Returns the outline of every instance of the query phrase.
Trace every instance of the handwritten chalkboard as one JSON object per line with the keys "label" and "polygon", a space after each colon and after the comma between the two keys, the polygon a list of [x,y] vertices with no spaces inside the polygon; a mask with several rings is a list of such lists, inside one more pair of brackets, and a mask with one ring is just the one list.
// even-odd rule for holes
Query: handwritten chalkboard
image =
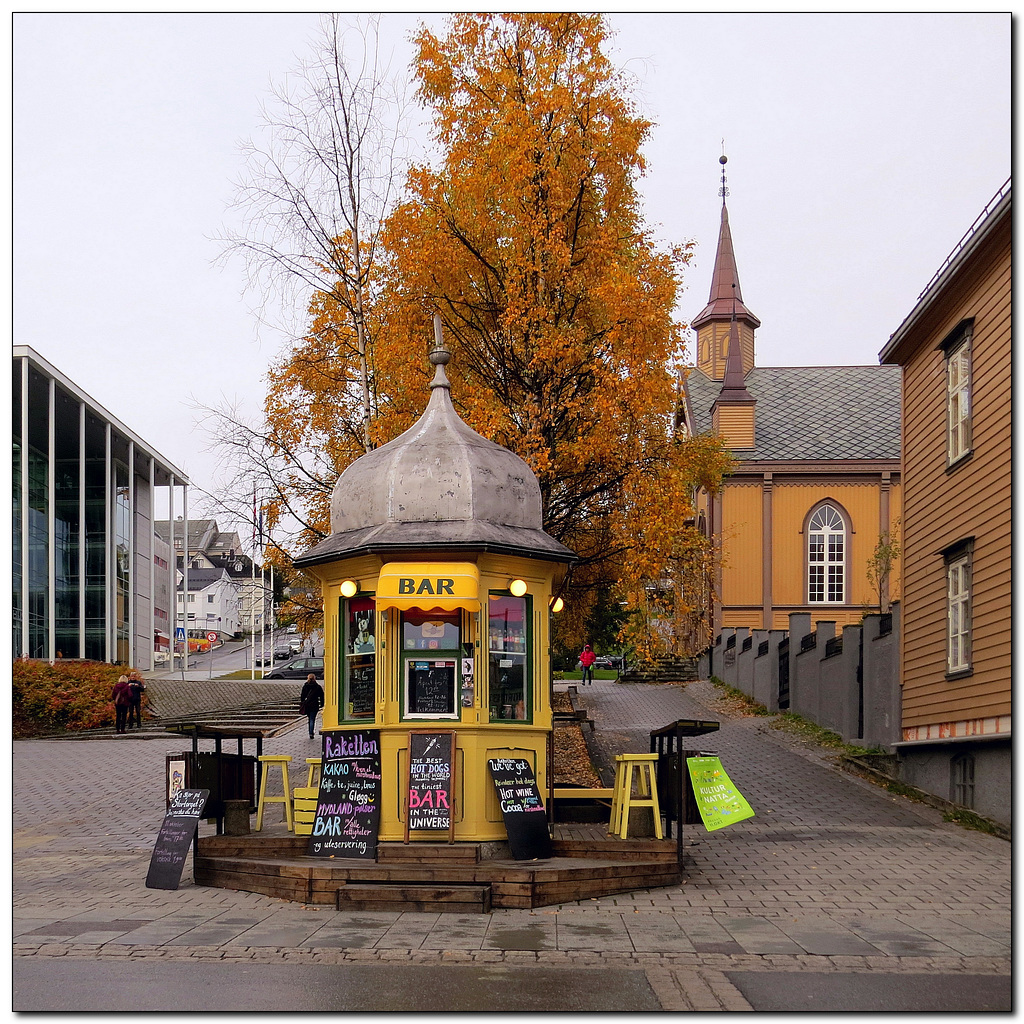
{"label": "handwritten chalkboard", "polygon": [[454,821],[452,803],[452,790],[455,735],[452,731],[443,732],[413,731],[409,735],[409,774],[406,795],[406,842],[408,842],[410,830],[448,830],[450,842],[454,841]]}
{"label": "handwritten chalkboard", "polygon": [[380,819],[381,779],[380,730],[324,731],[321,777],[317,807],[308,849],[309,855],[330,857],[334,856],[375,860]]}
{"label": "handwritten chalkboard", "polygon": [[375,685],[375,667],[373,655],[358,655],[349,658],[349,700],[351,704],[351,715],[359,717],[374,715]]}
{"label": "handwritten chalkboard", "polygon": [[551,857],[552,850],[545,810],[531,765],[526,759],[518,757],[488,759],[488,767],[495,784],[513,859],[524,860]]}
{"label": "handwritten chalkboard", "polygon": [[454,660],[440,661],[414,661],[410,663],[410,714],[455,714],[455,680],[456,664]]}
{"label": "handwritten chalkboard", "polygon": [[210,793],[208,789],[191,790],[182,789],[173,792],[162,824],[158,833],[145,884],[148,888],[172,890],[178,889],[185,860]]}

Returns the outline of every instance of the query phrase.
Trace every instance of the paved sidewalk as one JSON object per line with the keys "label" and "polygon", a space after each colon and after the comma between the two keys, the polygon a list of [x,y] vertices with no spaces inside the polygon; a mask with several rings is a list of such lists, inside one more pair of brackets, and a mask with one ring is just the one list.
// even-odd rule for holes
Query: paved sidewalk
{"label": "paved sidewalk", "polygon": [[[901,799],[837,769],[823,753],[770,728],[768,718],[732,717],[709,683],[660,686],[599,681],[579,690],[594,719],[601,761],[624,750],[647,751],[649,731],[681,718],[718,719],[723,727],[700,742],[718,753],[757,816],[712,834],[691,825],[684,834],[689,863],[683,884],[526,911],[496,911],[489,915],[341,912],[192,884],[187,866],[179,891],[146,890],[143,882],[163,811],[164,754],[189,746],[168,733],[162,742],[131,735],[101,740],[19,741],[14,744],[14,951],[21,956],[320,963],[502,964],[641,970],[665,1010],[744,1009],[750,1006],[724,972],[770,971],[990,975],[1010,974],[1010,842],[942,822],[939,811]],[[320,750],[301,727],[267,741],[265,752],[292,754],[298,764]]]}

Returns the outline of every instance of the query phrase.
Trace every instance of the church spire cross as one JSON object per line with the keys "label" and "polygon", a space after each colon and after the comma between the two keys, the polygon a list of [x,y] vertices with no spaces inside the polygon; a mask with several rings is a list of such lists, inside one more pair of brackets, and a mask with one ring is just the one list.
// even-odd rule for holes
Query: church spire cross
{"label": "church spire cross", "polygon": [[736,318],[754,329],[760,326],[760,320],[744,305],[732,240],[726,197],[729,193],[725,170],[728,159],[724,153],[718,158],[722,169],[720,194],[722,198],[721,223],[708,303],[698,316],[691,323],[691,327],[698,330],[711,321],[729,321],[735,309]]}

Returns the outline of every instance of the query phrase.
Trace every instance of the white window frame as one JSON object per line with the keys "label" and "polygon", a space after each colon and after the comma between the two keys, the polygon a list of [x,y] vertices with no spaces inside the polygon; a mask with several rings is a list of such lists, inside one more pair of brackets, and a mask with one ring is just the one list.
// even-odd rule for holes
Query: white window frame
{"label": "white window frame", "polygon": [[806,548],[806,574],[808,603],[818,605],[841,605],[846,603],[847,574],[846,561],[849,544],[847,523],[845,518],[834,503],[826,501],[817,506],[808,520]]}
{"label": "white window frame", "polygon": [[947,561],[947,674],[967,672],[971,669],[971,551],[965,551]]}
{"label": "white window frame", "polygon": [[970,356],[971,352],[970,335],[964,341],[949,353],[947,360],[947,380],[948,462],[950,466],[971,452],[971,375]]}

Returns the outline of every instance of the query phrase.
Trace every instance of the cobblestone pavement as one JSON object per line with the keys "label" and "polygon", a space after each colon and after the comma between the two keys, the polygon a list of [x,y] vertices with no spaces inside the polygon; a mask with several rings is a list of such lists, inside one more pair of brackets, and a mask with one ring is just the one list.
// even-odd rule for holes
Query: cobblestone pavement
{"label": "cobblestone pavement", "polygon": [[[49,957],[203,959],[312,963],[363,962],[593,966],[642,970],[665,1010],[749,1009],[724,971],[779,971],[1010,974],[1010,842],[943,822],[939,812],[895,796],[835,768],[826,753],[769,727],[771,719],[735,716],[705,681],[684,687],[598,682],[579,691],[594,720],[598,760],[608,763],[615,752],[648,750],[648,732],[682,718],[719,719],[722,729],[694,743],[720,754],[727,771],[756,811],[756,817],[711,834],[691,825],[683,834],[688,863],[683,884],[525,911],[495,911],[488,915],[342,912],[193,884],[188,866],[178,891],[149,890],[143,885],[163,806],[164,755],[186,749],[189,743],[169,734],[146,733],[92,740],[25,740],[13,744],[13,948],[17,955]],[[320,752],[299,721],[295,729],[265,742],[265,753],[291,753],[298,764]],[[167,708],[206,698],[182,692],[164,697]],[[228,704],[240,701],[218,688]]]}

